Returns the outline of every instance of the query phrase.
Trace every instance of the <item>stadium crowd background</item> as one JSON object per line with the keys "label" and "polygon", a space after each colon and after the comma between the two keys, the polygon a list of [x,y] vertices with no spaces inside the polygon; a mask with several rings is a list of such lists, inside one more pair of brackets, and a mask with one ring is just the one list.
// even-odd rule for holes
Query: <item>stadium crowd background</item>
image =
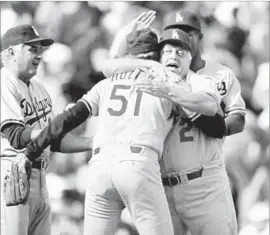
{"label": "stadium crowd background", "polygon": [[[203,23],[204,43],[203,58],[210,58],[218,61],[234,70],[242,87],[242,94],[246,103],[246,129],[241,133],[227,138],[224,147],[224,155],[232,185],[232,189],[238,215],[239,229],[239,235],[264,235],[269,234],[269,138],[269,14],[270,2],[122,2],[92,2],[1,2],[1,36],[11,27],[21,24],[28,23],[33,24],[40,33],[54,39],[56,43],[44,52],[43,60],[38,72],[38,78],[45,86],[52,97],[55,113],[61,112],[68,103],[76,101],[96,83],[104,78],[101,70],[103,61],[109,57],[109,49],[117,31],[131,21],[140,13],[148,9],[157,10],[157,18],[152,27],[158,32],[161,30],[164,19],[169,12],[178,9],[187,9],[200,15]],[[87,182],[87,163],[92,153],[67,154],[51,154],[51,161],[48,171],[47,181],[50,195],[53,215],[52,235],[74,235],[81,234],[83,221],[83,211],[84,193]],[[121,225],[116,235],[135,235],[136,232],[130,223],[130,218],[123,212]],[[77,128],[74,133],[85,136],[93,136],[95,118]]]}

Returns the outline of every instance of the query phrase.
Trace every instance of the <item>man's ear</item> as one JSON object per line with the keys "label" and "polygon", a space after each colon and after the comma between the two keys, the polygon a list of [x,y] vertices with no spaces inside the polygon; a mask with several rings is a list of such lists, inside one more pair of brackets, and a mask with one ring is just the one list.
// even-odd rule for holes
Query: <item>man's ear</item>
{"label": "man's ear", "polygon": [[10,55],[14,56],[14,49],[13,48],[9,48],[8,50],[9,54],[12,54]]}

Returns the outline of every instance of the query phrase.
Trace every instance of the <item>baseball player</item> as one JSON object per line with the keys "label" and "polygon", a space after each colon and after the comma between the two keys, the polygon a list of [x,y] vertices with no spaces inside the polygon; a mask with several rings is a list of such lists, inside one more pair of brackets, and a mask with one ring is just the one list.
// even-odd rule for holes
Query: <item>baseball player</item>
{"label": "baseball player", "polygon": [[[175,234],[187,234],[188,227],[193,234],[236,234],[237,230],[235,214],[230,191],[228,178],[225,169],[223,160],[221,156],[221,150],[223,139],[218,139],[210,138],[192,123],[188,122],[185,118],[179,118],[172,129],[166,140],[161,166],[163,181],[170,206],[174,227]],[[213,76],[217,81],[217,86],[222,97],[222,105],[225,112],[226,131],[224,135],[229,135],[241,131],[244,125],[245,105],[240,93],[241,93],[239,83],[231,70],[214,62],[206,62],[201,60],[199,51],[194,49],[200,47],[194,43],[195,39],[192,39],[192,53],[193,57],[191,67],[198,74],[203,74]],[[187,31],[197,26],[200,30],[198,18],[190,13],[188,18],[185,14],[176,14],[169,19],[174,20],[167,29],[173,30],[177,24],[181,25],[183,29],[191,35],[198,35],[198,30]],[[144,90],[155,95],[160,92],[153,84],[144,84]],[[193,65],[197,65],[197,72]],[[187,27],[188,22],[191,27]],[[207,125],[211,128],[211,123]]]}
{"label": "baseball player", "polygon": [[241,132],[243,130],[245,122],[245,104],[243,99],[241,95],[241,89],[240,84],[235,75],[233,71],[227,67],[220,64],[214,61],[206,61],[201,58],[201,53],[200,49],[203,36],[201,29],[200,19],[193,13],[186,11],[177,11],[170,14],[167,19],[164,26],[164,30],[169,29],[177,28],[182,30],[189,34],[191,38],[192,44],[192,60],[191,64],[190,69],[197,74],[211,76],[216,78],[216,84],[222,98],[222,102],[221,105],[225,115],[226,131],[225,135],[227,136]]}
{"label": "baseball player", "polygon": [[[32,165],[32,173],[30,179],[30,195],[26,205],[6,206],[3,194],[3,181],[10,171],[12,161],[16,160],[16,155],[25,148],[27,144],[37,136],[41,129],[48,125],[52,118],[52,103],[48,94],[43,85],[32,79],[36,74],[41,58],[42,51],[54,42],[52,39],[40,37],[34,27],[30,25],[21,25],[10,29],[3,35],[2,42],[1,61],[3,65],[1,69],[1,125],[0,129],[1,133],[1,234],[6,235],[46,235],[50,234],[50,207],[45,179],[45,168],[47,164],[47,157],[46,153],[39,155]],[[57,151],[64,147],[67,152],[73,152],[89,150],[91,142],[87,139],[77,139],[67,135],[61,142],[55,142],[51,147]]]}
{"label": "baseball player", "polygon": [[[175,234],[186,234],[189,229],[193,235],[200,234],[215,234],[228,235],[237,234],[237,227],[235,211],[230,188],[229,181],[222,156],[222,145],[225,138],[219,139],[210,138],[203,133],[194,125],[180,118],[174,125],[166,140],[161,164],[162,178],[170,208]],[[196,15],[188,12],[176,12],[171,15],[168,22],[165,26],[165,30],[172,30],[176,28],[181,28],[191,36],[192,44],[192,53],[193,59],[191,65],[191,69],[198,74],[202,74],[211,76],[215,78],[221,96],[222,104],[225,115],[226,130],[225,135],[233,134],[242,131],[244,125],[245,105],[241,95],[240,85],[232,70],[217,63],[202,60],[200,56],[199,45],[202,35],[200,31],[200,23]]]}

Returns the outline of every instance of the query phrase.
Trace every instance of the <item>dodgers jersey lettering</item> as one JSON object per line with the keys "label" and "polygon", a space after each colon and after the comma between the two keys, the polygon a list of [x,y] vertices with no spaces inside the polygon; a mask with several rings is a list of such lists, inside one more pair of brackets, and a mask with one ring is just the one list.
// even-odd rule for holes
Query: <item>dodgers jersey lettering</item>
{"label": "dodgers jersey lettering", "polygon": [[81,100],[87,104],[90,104],[94,116],[99,116],[99,119],[96,133],[93,140],[93,144],[94,148],[112,144],[135,145],[145,146],[155,150],[159,153],[160,157],[162,153],[164,140],[172,125],[173,119],[169,118],[172,111],[172,102],[165,99],[162,99],[137,91],[134,84],[134,77],[141,77],[145,72],[141,70],[138,75],[138,69],[132,72],[122,73],[108,78],[100,82],[91,89],[87,94],[83,96]]}
{"label": "dodgers jersey lettering", "polygon": [[[35,129],[41,129],[48,125],[52,118],[52,103],[50,98],[48,94],[43,85],[33,79],[32,78],[28,87],[24,82],[17,78],[15,74],[11,71],[4,67],[1,70],[1,123],[0,130],[2,134],[2,129],[5,125],[13,123],[21,124],[23,126],[29,126]],[[8,141],[1,137],[1,155],[5,155],[6,150],[14,149],[10,146]]]}
{"label": "dodgers jersey lettering", "polygon": [[[173,127],[165,141],[163,156],[163,161],[161,166],[163,174],[182,171],[198,167],[204,164],[210,163],[210,162],[218,159],[221,163],[225,161],[222,157],[222,146],[225,138],[219,139],[207,136],[199,129],[191,123],[180,117],[173,125]],[[198,75],[204,75],[212,77],[217,86],[218,92],[219,92],[225,116],[235,113],[240,113],[245,114],[245,104],[243,99],[241,96],[241,88],[239,83],[232,70],[215,62],[207,61],[205,67],[197,72]],[[198,80],[197,86],[203,86],[204,79]],[[208,89],[206,86],[204,89]]]}

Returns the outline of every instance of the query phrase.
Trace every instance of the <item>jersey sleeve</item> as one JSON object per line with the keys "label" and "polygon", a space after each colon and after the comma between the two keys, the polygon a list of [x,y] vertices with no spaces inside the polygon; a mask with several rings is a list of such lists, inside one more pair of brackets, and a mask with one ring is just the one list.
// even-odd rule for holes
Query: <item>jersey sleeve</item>
{"label": "jersey sleeve", "polygon": [[93,116],[98,116],[99,112],[99,105],[102,94],[102,91],[104,87],[102,84],[106,83],[104,81],[106,80],[103,80],[96,84],[87,94],[83,95],[83,96],[79,101],[83,102],[87,107],[88,108],[90,113],[92,113]]}
{"label": "jersey sleeve", "polygon": [[195,78],[190,80],[191,90],[194,92],[202,92],[208,94],[216,99],[219,104],[221,102],[221,98],[214,80],[213,78],[209,76],[199,75],[195,75],[193,77]]}
{"label": "jersey sleeve", "polygon": [[238,113],[245,114],[245,103],[241,95],[241,87],[239,82],[234,73],[231,69],[227,68],[226,74],[225,72],[224,75],[224,84],[226,91],[226,93],[223,98],[225,116],[227,116],[231,114]]}
{"label": "jersey sleeve", "polygon": [[7,124],[13,123],[20,124],[24,126],[25,125],[24,120],[24,115],[22,110],[20,106],[20,102],[21,98],[16,86],[12,80],[12,79],[1,77],[1,120],[0,131],[2,134],[2,128]]}
{"label": "jersey sleeve", "polygon": [[[221,100],[221,98],[217,89],[215,82],[213,78],[209,76],[199,75],[193,75],[191,79],[188,81],[191,87],[192,92],[202,92],[211,96],[216,99],[217,103],[220,104]],[[195,113],[183,108],[183,109],[188,117],[189,119],[190,117],[191,121],[195,121],[201,114]]]}

